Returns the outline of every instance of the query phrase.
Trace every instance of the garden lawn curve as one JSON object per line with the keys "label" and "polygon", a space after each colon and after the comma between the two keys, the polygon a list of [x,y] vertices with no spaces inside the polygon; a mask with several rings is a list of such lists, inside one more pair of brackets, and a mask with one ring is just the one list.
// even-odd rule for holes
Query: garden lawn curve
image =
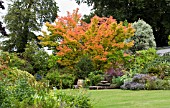
{"label": "garden lawn curve", "polygon": [[122,90],[115,89],[113,90],[92,90],[88,91],[88,95],[90,96],[91,100],[93,103],[94,108],[170,108],[170,91],[168,90],[142,90],[138,91]]}

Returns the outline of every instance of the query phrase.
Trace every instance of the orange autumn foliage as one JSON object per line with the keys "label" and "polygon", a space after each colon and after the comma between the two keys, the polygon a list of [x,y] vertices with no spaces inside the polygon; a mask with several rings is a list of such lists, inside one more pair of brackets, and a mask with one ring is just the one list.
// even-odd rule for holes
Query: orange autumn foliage
{"label": "orange autumn foliage", "polygon": [[[134,31],[135,31],[129,23],[128,27],[123,26],[122,22],[118,23],[113,17],[106,18],[106,17],[99,18],[101,17],[96,16],[92,17],[90,25],[80,20],[81,16],[78,13],[78,8],[76,11],[75,9],[71,15],[68,11],[68,15],[64,17],[57,17],[56,21],[54,23],[56,24],[51,24],[47,22],[46,25],[48,29],[49,35],[47,32],[43,32],[44,35],[38,38],[41,40],[41,44],[45,46],[56,47],[57,52],[57,56],[61,57],[60,58],[59,63],[64,66],[69,66],[73,67],[80,59],[83,55],[88,55],[96,65],[96,69],[100,69],[99,68],[103,70],[108,67],[112,64],[111,61],[108,61],[108,55],[111,54],[116,54],[116,51],[123,50],[125,50],[133,46],[133,41],[128,42],[126,40],[134,35]],[[60,42],[57,41],[60,40]]]}

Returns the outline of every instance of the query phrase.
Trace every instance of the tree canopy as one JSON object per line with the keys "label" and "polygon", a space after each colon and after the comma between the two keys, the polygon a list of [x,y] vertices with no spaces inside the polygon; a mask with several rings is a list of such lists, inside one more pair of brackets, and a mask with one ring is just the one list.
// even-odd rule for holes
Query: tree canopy
{"label": "tree canopy", "polygon": [[[126,41],[126,39],[128,39],[134,35],[134,31],[136,31],[132,28],[131,24],[128,24],[127,27],[122,25],[124,24],[122,22],[117,24],[117,21],[111,17],[108,18],[104,17],[101,18],[97,16],[95,16],[91,19],[91,23],[89,24],[86,23],[80,20],[80,16],[78,13],[78,9],[71,14],[69,12],[68,15],[64,17],[58,17],[54,24],[46,23],[47,28],[50,33],[44,32],[44,35],[39,37],[40,41],[41,39],[41,44],[45,46],[56,47],[57,51],[57,55],[60,59],[57,61],[63,66],[74,67],[80,60],[83,55],[88,55],[90,58],[95,64],[95,69],[100,70],[108,69],[109,68],[117,62],[124,57],[124,50],[125,50],[133,46],[133,41]],[[61,39],[59,43],[57,39]],[[116,60],[114,59],[113,61],[113,58],[117,58]]]}
{"label": "tree canopy", "polygon": [[[167,45],[168,41],[168,36],[170,33],[170,24],[169,20],[170,16],[170,1],[168,0],[76,0],[78,4],[79,3],[83,2],[93,6],[94,13],[91,13],[90,17],[92,17],[94,15],[103,16],[107,17],[112,16],[118,20],[119,21],[123,21],[126,19],[131,23],[138,20],[138,19],[142,19],[152,26],[154,35],[156,40],[157,46],[163,46]],[[86,18],[88,18],[90,19],[87,15]]]}
{"label": "tree canopy", "polygon": [[7,38],[9,39],[3,42],[4,48],[4,50],[10,51],[14,51],[15,50],[18,52],[24,52],[24,49],[29,41],[33,39],[37,39],[37,37],[34,32],[36,31],[40,31],[41,28],[43,24],[43,22],[49,21],[50,22],[54,21],[57,15],[58,7],[55,1],[53,0],[12,0],[12,4],[8,6],[8,12],[4,19],[7,28],[10,32],[9,36]]}

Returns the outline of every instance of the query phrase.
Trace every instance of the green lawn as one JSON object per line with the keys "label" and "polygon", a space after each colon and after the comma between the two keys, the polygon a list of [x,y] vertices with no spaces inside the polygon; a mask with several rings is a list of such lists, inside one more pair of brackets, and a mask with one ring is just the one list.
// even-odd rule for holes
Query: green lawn
{"label": "green lawn", "polygon": [[[120,90],[116,89],[114,90],[87,90],[87,94],[91,99],[92,102],[94,106],[94,108],[170,108],[170,91],[166,90],[160,90],[146,91],[144,90],[138,91]],[[78,91],[74,90],[72,91],[77,91],[73,93],[75,93]]]}

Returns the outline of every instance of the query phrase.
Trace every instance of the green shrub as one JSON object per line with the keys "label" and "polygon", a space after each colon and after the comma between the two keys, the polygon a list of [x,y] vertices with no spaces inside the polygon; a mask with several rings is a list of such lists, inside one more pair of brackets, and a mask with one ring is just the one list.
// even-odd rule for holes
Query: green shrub
{"label": "green shrub", "polygon": [[170,76],[170,55],[163,55],[165,56],[160,56],[156,58],[151,62],[146,65],[144,70],[146,74],[147,73],[154,74],[158,76],[158,77],[162,79],[166,76]]}
{"label": "green shrub", "polygon": [[10,85],[14,85],[17,80],[22,79],[26,79],[29,83],[30,85],[34,86],[36,82],[36,81],[34,77],[35,76],[33,76],[29,73],[25,71],[20,70],[16,68],[7,68],[9,69],[2,70],[0,73],[0,81],[2,81],[7,84]]}
{"label": "green shrub", "polygon": [[23,59],[24,59],[30,63],[33,67],[34,73],[32,73],[33,75],[37,73],[41,75],[45,75],[47,71],[48,67],[48,59],[49,55],[45,51],[43,48],[39,48],[36,42],[32,40],[30,43],[28,43],[25,49],[25,52],[23,52]]}
{"label": "green shrub", "polygon": [[[28,106],[33,104],[33,96],[35,95],[36,91],[28,82],[26,79],[18,79],[20,80],[16,80],[16,81],[13,85],[9,85],[5,82],[2,81],[1,85],[0,83],[0,96],[4,96],[2,97],[1,98],[0,103],[0,107],[3,108],[23,108],[21,104],[25,103],[24,105],[28,105]],[[2,84],[3,82],[3,86]],[[27,106],[23,106],[25,107]]]}
{"label": "green shrub", "polygon": [[144,21],[139,19],[138,21],[133,23],[132,25],[135,30],[136,28],[135,35],[136,36],[134,36],[130,39],[134,40],[134,45],[131,49],[133,52],[141,50],[146,50],[150,48],[156,48],[156,44],[155,39],[153,33],[152,27]]}
{"label": "green shrub", "polygon": [[76,72],[77,70],[76,75],[78,79],[81,79],[79,78],[84,79],[88,77],[88,74],[90,74],[90,72],[94,71],[94,65],[91,59],[87,56],[83,56],[80,60],[76,65],[75,68],[76,66]]}
{"label": "green shrub", "polygon": [[19,56],[15,53],[10,53],[10,58],[9,67],[15,67],[21,70],[26,71],[30,73],[34,73],[33,66],[27,61],[18,57]]}
{"label": "green shrub", "polygon": [[55,72],[51,72],[47,73],[46,79],[50,81],[49,82],[52,87],[63,88],[63,89],[68,88],[72,88],[74,83],[75,79],[74,75],[70,74],[61,74],[57,71],[53,71]]}
{"label": "green shrub", "polygon": [[133,55],[131,55],[131,59],[130,59],[128,64],[127,64],[126,68],[130,70],[126,70],[128,71],[132,74],[135,75],[133,74],[140,73],[146,73],[148,72],[144,69],[148,66],[148,64],[155,60],[158,56],[156,53],[156,50],[152,48],[150,48],[147,50],[135,51],[137,52]]}
{"label": "green shrub", "polygon": [[[97,85],[101,81],[104,80],[104,75],[102,71],[94,71],[94,72],[90,72],[90,74],[88,75],[88,78],[90,80],[90,85],[89,86],[94,86]],[[85,81],[86,81],[86,80]],[[86,82],[85,82],[86,83]],[[88,83],[87,84],[88,84]]]}
{"label": "green shrub", "polygon": [[155,81],[148,81],[146,84],[146,89],[149,90],[170,90],[170,81],[168,80],[164,80],[158,79]]}
{"label": "green shrub", "polygon": [[82,92],[76,92],[76,95],[72,94],[66,94],[66,93],[59,90],[54,90],[54,93],[50,95],[49,94],[45,94],[41,97],[36,96],[35,99],[34,104],[34,108],[92,108],[92,105],[89,98]]}

